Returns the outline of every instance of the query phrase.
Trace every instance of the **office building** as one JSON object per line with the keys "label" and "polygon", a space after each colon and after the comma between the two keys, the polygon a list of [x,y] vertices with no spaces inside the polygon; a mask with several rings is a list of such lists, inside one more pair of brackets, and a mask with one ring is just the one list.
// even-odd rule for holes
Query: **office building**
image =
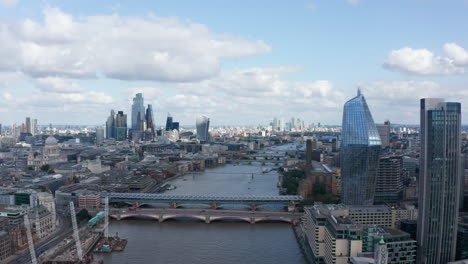
{"label": "office building", "polygon": [[205,116],[198,116],[196,120],[196,122],[197,138],[201,141],[208,141],[209,139],[209,127],[210,119]]}
{"label": "office building", "polygon": [[113,110],[111,110],[110,115],[107,119],[106,124],[106,138],[109,139],[115,138],[116,123],[115,120],[115,111]]}
{"label": "office building", "polygon": [[377,125],[378,132],[381,139],[381,146],[382,148],[386,148],[390,146],[390,121],[386,120],[383,125]]}
{"label": "office building", "polygon": [[148,106],[146,110],[146,117],[145,115],[146,121],[146,129],[151,132],[152,138],[156,137],[155,136],[155,132],[154,117],[153,109],[151,104],[148,104]]}
{"label": "office building", "polygon": [[104,128],[97,128],[96,131],[96,145],[98,146],[102,146],[104,142]]}
{"label": "office building", "polygon": [[173,129],[173,118],[171,114],[169,113],[168,112],[166,123],[165,131],[172,131]]}
{"label": "office building", "polygon": [[138,131],[141,127],[141,123],[143,122],[144,124],[145,120],[145,116],[144,99],[142,93],[137,93],[133,99],[132,110],[132,127],[131,127],[133,131]]}
{"label": "office building", "polygon": [[425,98],[421,99],[420,112],[421,119],[420,140],[421,147],[420,158],[419,193],[419,208],[417,238],[418,242],[418,264],[434,264],[445,263],[455,260],[457,232],[457,224],[460,190],[459,186],[461,174],[461,144],[460,140],[461,130],[461,103],[446,102],[442,99]]}
{"label": "office building", "polygon": [[365,99],[358,89],[358,95],[344,104],[342,131],[341,162],[342,171],[341,175],[342,179],[342,201],[347,204],[354,205],[372,205],[374,201],[374,195],[378,171],[379,155],[381,144],[380,137]]}
{"label": "office building", "polygon": [[376,186],[374,202],[377,203],[383,203],[387,204],[394,205],[401,201],[403,192],[403,164],[402,157],[398,156],[392,157],[384,157],[380,158],[378,174]]}
{"label": "office building", "polygon": [[118,111],[117,115],[116,116],[116,140],[119,141],[124,141],[127,137],[127,115],[122,111]]}

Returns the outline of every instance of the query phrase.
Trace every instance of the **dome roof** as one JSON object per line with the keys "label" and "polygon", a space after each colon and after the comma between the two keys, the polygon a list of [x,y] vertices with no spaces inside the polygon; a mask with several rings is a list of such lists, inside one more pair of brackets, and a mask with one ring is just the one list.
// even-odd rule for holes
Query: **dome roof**
{"label": "dome roof", "polygon": [[45,144],[46,145],[56,145],[58,144],[58,140],[56,138],[51,135],[46,139]]}

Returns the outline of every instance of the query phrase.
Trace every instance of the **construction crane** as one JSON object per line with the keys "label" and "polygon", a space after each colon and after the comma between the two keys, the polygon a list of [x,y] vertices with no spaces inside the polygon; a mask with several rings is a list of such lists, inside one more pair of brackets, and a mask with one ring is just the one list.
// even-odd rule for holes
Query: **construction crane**
{"label": "construction crane", "polygon": [[109,205],[109,197],[105,197],[105,229],[104,233],[106,241],[108,241],[109,237]]}
{"label": "construction crane", "polygon": [[79,232],[77,223],[75,209],[74,204],[71,200],[70,205],[70,210],[72,221],[73,230],[74,234],[74,237],[76,245],[78,259],[80,262],[83,258],[83,254],[82,250],[79,236]]}
{"label": "construction crane", "polygon": [[32,233],[29,218],[27,214],[25,214],[24,217],[24,223],[26,227],[27,232],[27,236],[30,254],[31,256],[31,263],[33,264],[37,264],[36,254],[35,251],[34,247]]}

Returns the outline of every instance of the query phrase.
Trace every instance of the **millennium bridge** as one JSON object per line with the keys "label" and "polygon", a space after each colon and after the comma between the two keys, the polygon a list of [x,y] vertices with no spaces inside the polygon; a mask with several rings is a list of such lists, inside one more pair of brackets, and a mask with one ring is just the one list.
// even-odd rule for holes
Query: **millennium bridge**
{"label": "millennium bridge", "polygon": [[215,210],[227,204],[244,205],[249,206],[251,211],[256,211],[258,206],[267,205],[276,205],[288,207],[288,211],[295,211],[296,204],[303,200],[302,196],[294,195],[279,195],[275,196],[271,195],[172,195],[145,193],[100,193],[101,198],[109,198],[109,203],[118,202],[124,202],[135,205],[135,207],[139,207],[145,204],[158,203],[167,203],[171,209],[175,209],[184,205],[205,204],[211,206],[211,209]]}

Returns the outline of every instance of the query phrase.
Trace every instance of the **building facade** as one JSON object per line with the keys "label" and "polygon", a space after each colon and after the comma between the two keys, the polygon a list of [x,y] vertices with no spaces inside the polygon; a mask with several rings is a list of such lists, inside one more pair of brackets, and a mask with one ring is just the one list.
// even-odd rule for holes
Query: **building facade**
{"label": "building facade", "polygon": [[379,165],[378,175],[376,184],[376,188],[374,202],[387,204],[394,205],[401,201],[403,192],[403,166],[402,157],[396,156],[392,157],[384,157],[380,158]]}
{"label": "building facade", "polygon": [[201,141],[208,141],[209,139],[209,127],[210,119],[205,116],[198,116],[196,120],[196,122],[197,138]]}
{"label": "building facade", "polygon": [[341,162],[342,171],[341,175],[342,199],[342,203],[353,205],[372,205],[374,201],[374,197],[378,168],[381,143],[380,137],[365,99],[363,95],[358,90],[358,95],[344,104],[342,131]]}
{"label": "building facade", "polygon": [[457,224],[460,190],[459,186],[461,175],[461,107],[460,103],[445,102],[441,99],[426,98],[421,100],[421,123],[420,140],[421,144],[420,161],[419,192],[419,210],[417,235],[418,245],[418,263],[425,264],[432,264],[445,263],[455,260],[457,229]]}
{"label": "building facade", "polygon": [[133,99],[132,110],[132,130],[138,130],[139,128],[139,123],[145,121],[144,119],[145,115],[144,100],[142,93],[137,93]]}

